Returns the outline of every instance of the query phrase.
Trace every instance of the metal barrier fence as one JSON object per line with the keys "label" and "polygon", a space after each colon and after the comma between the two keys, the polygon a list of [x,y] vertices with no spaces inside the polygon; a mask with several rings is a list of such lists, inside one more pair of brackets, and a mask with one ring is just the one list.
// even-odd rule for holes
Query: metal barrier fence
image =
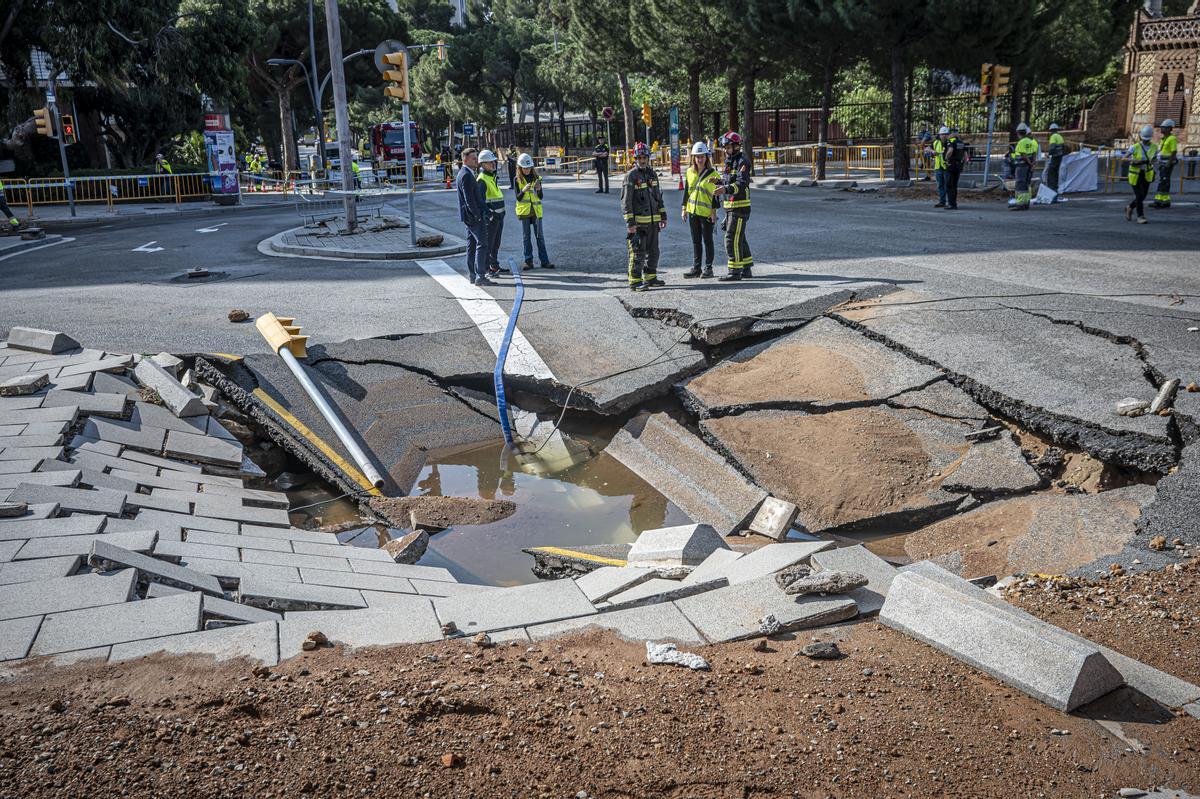
{"label": "metal barrier fence", "polygon": [[[69,179],[76,203],[103,203],[109,207],[122,202],[172,201],[178,204],[182,201],[210,196],[210,177],[204,173],[85,177]],[[64,204],[68,202],[68,181],[62,178],[9,179],[5,181],[5,192],[10,206],[25,205],[31,217],[34,205]]]}

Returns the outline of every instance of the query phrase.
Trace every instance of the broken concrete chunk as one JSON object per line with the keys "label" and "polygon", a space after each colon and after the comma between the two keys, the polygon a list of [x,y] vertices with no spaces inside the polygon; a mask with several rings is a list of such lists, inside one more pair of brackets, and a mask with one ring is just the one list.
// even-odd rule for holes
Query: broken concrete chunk
{"label": "broken concrete chunk", "polygon": [[148,359],[161,367],[173,377],[179,378],[179,371],[183,364],[183,360],[167,352],[161,352]]}
{"label": "broken concrete chunk", "polygon": [[975,441],[959,464],[946,473],[941,485],[946,491],[962,491],[988,495],[1026,492],[1037,488],[1043,483],[1040,475],[1025,459],[1021,449],[1008,435],[985,441]]}
{"label": "broken concrete chunk", "polygon": [[594,603],[604,601],[613,596],[652,579],[656,576],[657,570],[649,568],[624,566],[626,567],[603,566],[576,579],[576,584],[584,593],[588,600]]}
{"label": "broken concrete chunk", "polygon": [[28,504],[22,501],[14,502],[0,502],[0,518],[22,517],[28,510]]}
{"label": "broken concrete chunk", "polygon": [[33,394],[45,387],[49,382],[49,374],[44,372],[31,374],[19,375],[0,382],[0,396],[16,396]]}
{"label": "broken concrete chunk", "polygon": [[201,399],[189,391],[172,375],[153,360],[143,359],[134,370],[134,375],[142,386],[152,388],[157,391],[165,406],[177,417],[191,417],[205,415],[209,412]]}
{"label": "broken concrete chunk", "polygon": [[391,540],[384,544],[383,549],[393,558],[394,562],[402,564],[414,564],[421,559],[427,550],[429,539],[428,533],[424,530],[417,529],[400,538]]}
{"label": "broken concrete chunk", "polygon": [[57,354],[80,348],[80,344],[76,341],[62,332],[22,327],[14,327],[9,330],[7,343],[9,348],[27,350],[49,354]]}
{"label": "broken concrete chunk", "polygon": [[798,509],[795,504],[776,497],[767,497],[762,504],[750,525],[750,531],[781,541],[786,538],[798,513]]}
{"label": "broken concrete chunk", "polygon": [[637,567],[650,567],[697,566],[716,550],[729,548],[722,537],[708,524],[694,524],[644,531],[629,549],[627,565]]}
{"label": "broken concrete chunk", "polygon": [[697,654],[678,651],[677,646],[673,643],[658,643],[651,641],[646,641],[646,656],[648,664],[665,664],[682,666],[694,670],[706,670],[710,668],[708,662]]}
{"label": "broken concrete chunk", "polygon": [[693,625],[712,643],[741,640],[761,635],[761,620],[769,613],[779,621],[781,632],[785,632],[824,625],[854,617],[858,608],[852,599],[842,596],[813,596],[797,597],[786,595],[776,584],[772,575],[759,579],[713,590],[678,600],[674,603]]}
{"label": "broken concrete chunk", "polygon": [[1137,416],[1143,414],[1146,410],[1150,408],[1151,403],[1140,399],[1130,397],[1121,400],[1116,403],[1116,413],[1123,416]]}
{"label": "broken concrete chunk", "polygon": [[805,646],[797,653],[812,659],[836,659],[840,658],[842,654],[837,644],[833,642],[816,642]]}
{"label": "broken concrete chunk", "polygon": [[1180,378],[1174,378],[1167,381],[1160,387],[1159,391],[1154,400],[1150,403],[1149,412],[1157,414],[1162,410],[1171,406],[1176,392],[1180,384]]}
{"label": "broken concrete chunk", "polygon": [[810,562],[816,569],[832,571],[839,570],[853,571],[865,575],[868,581],[865,587],[851,591],[848,595],[858,603],[860,616],[876,614],[881,607],[896,573],[896,568],[861,545],[853,546],[827,550],[813,555]]}
{"label": "broken concrete chunk", "polygon": [[139,582],[157,583],[176,588],[199,591],[217,597],[223,597],[223,591],[217,579],[213,576],[116,546],[101,539],[92,541],[92,546],[88,561],[89,565],[100,570],[131,568],[137,571]]}
{"label": "broken concrete chunk", "polygon": [[868,582],[867,577],[858,573],[846,571],[819,571],[794,580],[784,587],[784,592],[791,595],[826,594],[847,594],[854,590],[865,586]]}

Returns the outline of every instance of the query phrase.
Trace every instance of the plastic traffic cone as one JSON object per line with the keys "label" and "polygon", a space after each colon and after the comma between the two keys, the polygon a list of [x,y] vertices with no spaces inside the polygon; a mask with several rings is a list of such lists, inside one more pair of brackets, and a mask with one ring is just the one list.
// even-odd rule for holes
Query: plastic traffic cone
{"label": "plastic traffic cone", "polygon": [[684,182],[682,171],[679,174],[679,179],[677,187],[678,190],[684,190],[685,187]]}

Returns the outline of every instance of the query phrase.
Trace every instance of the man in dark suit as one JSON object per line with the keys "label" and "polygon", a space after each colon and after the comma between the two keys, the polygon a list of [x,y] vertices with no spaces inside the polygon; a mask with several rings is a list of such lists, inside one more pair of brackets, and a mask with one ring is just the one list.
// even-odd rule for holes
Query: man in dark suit
{"label": "man in dark suit", "polygon": [[485,187],[476,178],[479,168],[478,152],[474,147],[462,150],[462,167],[459,171],[456,180],[457,197],[460,210],[460,218],[466,227],[467,237],[467,248],[466,257],[470,281],[477,286],[492,285],[486,276],[489,247],[488,236],[488,215],[484,197]]}

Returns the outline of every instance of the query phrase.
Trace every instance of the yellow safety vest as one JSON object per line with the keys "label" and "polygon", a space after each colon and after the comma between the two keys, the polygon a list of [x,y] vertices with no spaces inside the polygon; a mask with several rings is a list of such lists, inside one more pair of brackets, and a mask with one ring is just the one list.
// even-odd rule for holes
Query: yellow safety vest
{"label": "yellow safety vest", "polygon": [[[542,179],[535,174],[528,177],[518,173],[516,180],[517,199],[516,206],[516,214],[518,218],[543,217],[542,198],[538,196],[537,191]],[[525,187],[529,187],[527,192]]]}
{"label": "yellow safety vest", "polygon": [[503,194],[497,183],[496,174],[493,172],[488,172],[481,169],[479,174],[479,178],[484,184],[486,192],[485,197],[486,204],[494,210],[502,211],[504,202]]}
{"label": "yellow safety vest", "polygon": [[1177,138],[1172,134],[1163,138],[1159,145],[1159,153],[1163,160],[1171,161],[1175,158],[1177,150]]}
{"label": "yellow safety vest", "polygon": [[697,173],[694,167],[689,167],[686,175],[687,197],[685,209],[688,214],[705,218],[711,218],[714,208],[714,191],[719,181],[718,173],[711,167],[707,167],[704,173]]}
{"label": "yellow safety vest", "polygon": [[1031,163],[1037,159],[1038,151],[1038,146],[1036,140],[1028,136],[1024,136],[1016,142],[1014,150],[1014,160],[1019,161],[1022,156],[1028,156]]}
{"label": "yellow safety vest", "polygon": [[[1144,174],[1148,182],[1152,182],[1155,177],[1153,163],[1158,153],[1157,145],[1144,143],[1139,141],[1133,145],[1130,152],[1131,160],[1128,172],[1128,181],[1131,186],[1137,184],[1140,176]],[[1140,161],[1145,163],[1134,165]]]}
{"label": "yellow safety vest", "polygon": [[165,159],[162,160],[160,165],[164,173],[169,174],[174,174],[171,165]]}

